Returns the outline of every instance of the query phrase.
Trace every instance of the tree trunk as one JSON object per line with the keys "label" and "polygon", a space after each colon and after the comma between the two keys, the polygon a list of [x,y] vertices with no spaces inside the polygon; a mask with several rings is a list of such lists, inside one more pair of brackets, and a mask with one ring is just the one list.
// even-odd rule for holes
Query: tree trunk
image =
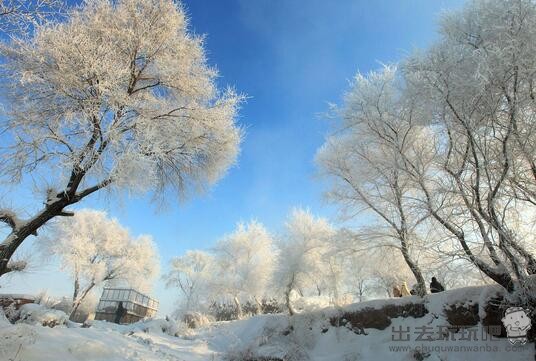
{"label": "tree trunk", "polygon": [[73,303],[70,315],[69,314],[69,319],[71,319],[75,314],[82,302],[89,293],[93,288],[96,285],[93,281],[82,293],[79,298],[75,299],[73,299]]}
{"label": "tree trunk", "polygon": [[242,319],[243,315],[243,313],[242,309],[241,304],[237,296],[234,297],[234,302],[236,306],[237,310],[237,315],[238,319]]}
{"label": "tree trunk", "polygon": [[290,294],[292,290],[293,289],[287,289],[287,290],[285,293],[285,299],[287,308],[289,312],[289,315],[292,316],[296,313],[292,306],[290,298]]}
{"label": "tree trunk", "polygon": [[296,313],[293,307],[292,306],[290,298],[290,294],[292,291],[294,287],[295,277],[294,273],[292,277],[286,288],[285,295],[285,302],[290,316],[292,316],[296,314]]}
{"label": "tree trunk", "polygon": [[73,300],[76,300],[78,296],[80,287],[78,275],[75,276],[74,287],[73,296]]}
{"label": "tree trunk", "polygon": [[255,295],[254,300],[256,303],[256,314],[262,314],[262,304],[258,299]]}
{"label": "tree trunk", "polygon": [[53,218],[60,216],[73,216],[75,213],[64,211],[64,208],[77,202],[112,183],[112,179],[107,179],[101,182],[96,185],[77,192],[78,187],[84,176],[85,172],[81,170],[77,172],[73,169],[73,173],[65,190],[57,194],[54,201],[49,202],[48,199],[44,208],[33,217],[27,221],[14,222],[14,218],[4,214],[0,221],[7,224],[11,227],[11,232],[0,245],[0,277],[13,270],[9,266],[9,262],[13,255],[21,244],[31,235],[37,236],[37,230]]}
{"label": "tree trunk", "polygon": [[427,294],[426,287],[426,282],[419,267],[413,260],[409,254],[407,243],[404,237],[402,235],[401,240],[401,252],[403,256],[406,263],[410,269],[414,276],[417,282],[416,290],[418,295],[422,297]]}

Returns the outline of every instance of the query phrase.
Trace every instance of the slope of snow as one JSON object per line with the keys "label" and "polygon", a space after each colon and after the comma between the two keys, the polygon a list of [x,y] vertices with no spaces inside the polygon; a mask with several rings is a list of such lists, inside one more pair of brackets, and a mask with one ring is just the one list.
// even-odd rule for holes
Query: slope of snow
{"label": "slope of snow", "polygon": [[[186,361],[209,360],[253,360],[257,357],[275,357],[289,361],[417,360],[444,361],[466,360],[479,361],[507,360],[512,361],[534,359],[534,343],[513,349],[507,339],[482,340],[483,330],[479,324],[467,330],[478,336],[477,340],[459,340],[462,330],[454,334],[457,340],[442,340],[437,330],[447,325],[442,310],[445,304],[470,304],[479,303],[496,294],[499,290],[492,287],[471,287],[428,296],[423,299],[412,297],[398,299],[371,301],[345,307],[344,312],[369,308],[380,308],[386,305],[424,302],[429,311],[424,317],[417,318],[409,317],[392,319],[391,325],[384,330],[366,329],[366,335],[358,334],[349,328],[331,326],[328,319],[341,310],[327,309],[297,315],[291,318],[285,315],[259,315],[246,320],[214,323],[196,330],[192,331],[165,320],[156,320],[124,326],[96,321],[88,328],[60,326],[53,328],[24,324],[18,324],[5,327],[0,324],[0,359],[11,359],[28,361],[49,360],[73,361],[77,360],[100,361],[128,360],[133,361],[179,360]],[[431,341],[416,341],[416,331],[425,328],[432,329]],[[408,329],[410,334],[410,341],[396,340],[396,331]],[[416,348],[428,348],[423,351],[415,352]]]}

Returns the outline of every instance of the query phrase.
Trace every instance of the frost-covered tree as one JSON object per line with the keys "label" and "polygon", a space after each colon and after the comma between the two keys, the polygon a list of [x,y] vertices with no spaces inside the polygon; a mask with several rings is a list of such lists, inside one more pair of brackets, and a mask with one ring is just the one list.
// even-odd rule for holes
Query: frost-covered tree
{"label": "frost-covered tree", "polygon": [[0,148],[0,174],[12,182],[20,182],[26,174],[42,177],[50,186],[43,207],[27,220],[7,209],[0,210],[0,221],[12,230],[0,246],[0,276],[10,271],[9,260],[25,239],[54,217],[71,215],[67,207],[104,188],[111,191],[148,192],[165,197],[170,197],[169,189],[182,196],[201,190],[218,180],[233,163],[237,155],[242,132],[234,121],[242,98],[231,90],[219,91],[216,86],[217,71],[207,65],[202,38],[189,33],[187,20],[182,7],[172,0],[96,0],[86,2],[70,11],[65,22],[38,24],[32,36],[20,37],[0,44],[2,101],[7,113],[0,120],[3,136]]}
{"label": "frost-covered tree", "polygon": [[217,277],[214,259],[212,255],[202,251],[191,250],[186,252],[183,256],[172,258],[170,265],[171,269],[164,277],[166,281],[166,286],[170,288],[178,288],[182,296],[180,302],[178,313],[183,314],[192,311],[205,311],[204,307],[207,306],[207,302],[214,298],[213,289],[213,282],[215,277]]}
{"label": "frost-covered tree", "polygon": [[412,250],[420,242],[418,232],[419,225],[426,216],[415,204],[411,180],[401,169],[400,165],[404,159],[399,152],[405,153],[412,144],[415,126],[412,122],[412,114],[407,114],[411,104],[405,104],[398,96],[396,68],[387,66],[381,72],[373,72],[366,76],[359,74],[355,77],[351,90],[346,94],[344,107],[340,111],[342,120],[317,154],[317,161],[320,166],[322,174],[332,181],[330,190],[327,194],[329,200],[340,206],[346,216],[354,217],[362,211],[367,211],[376,221],[375,227],[369,227],[369,234],[375,228],[377,235],[371,234],[370,240],[391,238],[402,254],[418,285],[418,292],[423,296],[426,292],[425,281],[421,270]]}
{"label": "frost-covered tree", "polygon": [[422,192],[424,205],[439,225],[443,226],[458,243],[461,253],[483,273],[510,291],[522,286],[526,277],[536,272],[536,260],[530,246],[519,233],[511,217],[523,209],[529,209],[535,206],[534,190],[536,185],[535,148],[535,128],[534,83],[536,71],[535,45],[536,35],[536,4],[529,0],[472,0],[463,10],[445,15],[441,23],[441,39],[427,51],[413,55],[403,65],[407,88],[404,95],[415,100],[416,110],[425,116],[420,119],[432,132],[427,141],[435,144],[433,167],[425,169],[415,160],[405,159],[404,166]]}
{"label": "frost-covered tree", "polygon": [[291,293],[313,287],[317,287],[329,274],[326,270],[326,256],[330,250],[330,245],[335,234],[334,230],[327,220],[313,216],[309,211],[301,209],[295,209],[291,214],[285,225],[285,231],[278,244],[279,255],[277,265],[274,274],[274,281],[276,286],[283,291],[287,308],[291,316],[296,313],[291,302]]}
{"label": "frost-covered tree", "polygon": [[40,246],[45,254],[59,258],[63,269],[72,275],[74,284],[71,315],[75,313],[80,305],[91,291],[106,284],[111,285],[129,285],[143,292],[149,291],[159,271],[159,261],[156,246],[149,236],[141,236],[135,239],[130,236],[129,232],[114,219],[109,219],[105,212],[92,210],[81,210],[73,217],[63,218],[54,225],[50,234],[41,238]]}
{"label": "frost-covered tree", "polygon": [[257,312],[261,312],[261,298],[266,295],[273,271],[275,260],[273,238],[262,224],[256,221],[251,221],[246,224],[239,223],[235,231],[218,241],[213,250],[216,264],[218,268],[217,285],[221,293],[231,296],[236,305],[239,317],[243,316],[240,298],[251,297],[257,303]]}

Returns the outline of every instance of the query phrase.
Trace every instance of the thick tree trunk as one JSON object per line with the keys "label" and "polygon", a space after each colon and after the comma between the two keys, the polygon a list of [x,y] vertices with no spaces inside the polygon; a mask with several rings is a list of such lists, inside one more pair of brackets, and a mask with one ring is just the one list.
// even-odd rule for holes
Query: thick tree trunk
{"label": "thick tree trunk", "polygon": [[[514,291],[514,279],[503,269],[492,268],[483,261],[474,255],[467,243],[463,232],[456,229],[455,226],[442,217],[429,205],[429,209],[433,217],[453,235],[457,238],[466,255],[469,259],[476,267],[490,278],[503,287],[510,293]],[[428,194],[427,196],[429,200]]]}
{"label": "thick tree trunk", "polygon": [[73,212],[64,211],[64,208],[77,202],[112,183],[112,179],[107,179],[93,186],[77,192],[78,187],[86,172],[80,171],[78,173],[73,170],[73,173],[65,191],[56,194],[53,200],[47,200],[46,207],[30,219],[25,221],[16,221],[12,216],[0,214],[0,221],[9,225],[13,229],[0,245],[0,277],[12,271],[8,263],[20,245],[31,235],[37,236],[37,230],[53,218],[60,216],[74,216]]}
{"label": "thick tree trunk", "polygon": [[63,210],[66,206],[76,202],[71,202],[65,197],[60,199],[48,205],[35,216],[29,220],[20,222],[12,226],[12,231],[0,245],[0,277],[5,274],[10,272],[9,262],[13,255],[26,238],[32,235],[37,235],[37,230],[51,219],[57,216],[69,216],[73,215]]}
{"label": "thick tree trunk", "polygon": [[73,303],[71,311],[69,316],[70,320],[75,314],[78,309],[85,298],[93,288],[96,285],[93,281],[81,294],[79,298],[73,299]]}

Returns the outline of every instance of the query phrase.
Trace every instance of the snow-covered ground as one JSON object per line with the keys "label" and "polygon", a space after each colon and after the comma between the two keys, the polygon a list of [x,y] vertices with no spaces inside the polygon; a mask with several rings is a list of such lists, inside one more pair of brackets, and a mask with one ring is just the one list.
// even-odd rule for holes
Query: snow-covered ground
{"label": "snow-covered ground", "polygon": [[[31,316],[23,323],[12,325],[0,321],[0,360],[32,361],[119,360],[145,361],[178,360],[190,361],[203,360],[253,360],[268,356],[291,361],[306,360],[324,361],[381,360],[420,360],[441,361],[464,360],[508,361],[534,359],[534,345],[530,344],[513,349],[507,339],[482,340],[484,333],[480,325],[452,334],[450,340],[440,340],[438,330],[447,325],[442,309],[445,303],[471,304],[481,302],[495,292],[494,288],[473,287],[456,290],[426,297],[424,303],[429,312],[424,317],[416,318],[410,317],[393,319],[391,325],[384,330],[366,329],[366,335],[345,327],[333,327],[328,320],[341,310],[327,309],[301,314],[291,318],[285,315],[262,315],[239,321],[213,323],[193,331],[178,327],[174,323],[163,320],[156,320],[124,326],[95,321],[88,329],[69,323],[51,328],[29,323]],[[401,305],[420,301],[416,296],[399,299],[372,301],[345,307],[343,311],[356,311],[366,308],[380,308],[386,305]],[[424,330],[432,340],[417,340]],[[409,337],[408,341],[400,340]]]}

